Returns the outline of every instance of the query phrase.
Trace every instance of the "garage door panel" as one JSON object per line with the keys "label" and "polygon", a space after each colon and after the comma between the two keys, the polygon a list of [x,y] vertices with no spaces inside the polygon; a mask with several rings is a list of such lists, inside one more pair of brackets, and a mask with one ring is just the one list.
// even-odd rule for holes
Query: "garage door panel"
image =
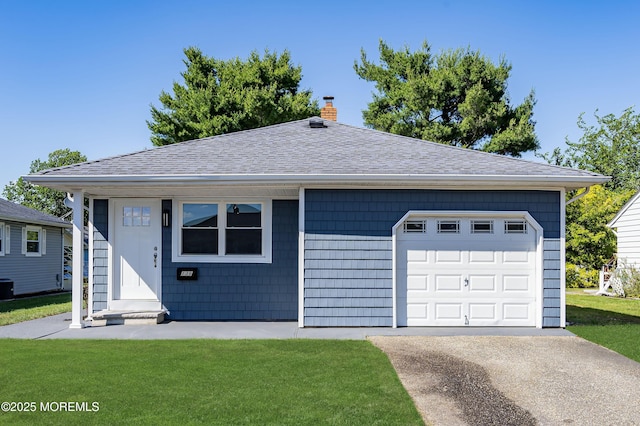
{"label": "garage door panel", "polygon": [[407,262],[407,273],[410,275],[424,275],[433,272],[433,266],[425,262]]}
{"label": "garage door panel", "polygon": [[494,251],[480,251],[474,250],[469,252],[469,263],[473,264],[478,263],[484,264],[489,263],[493,264],[497,263],[497,253]]}
{"label": "garage door panel", "polygon": [[428,287],[429,278],[428,276],[418,275],[408,275],[407,278],[407,291],[416,290],[428,290],[429,286]]}
{"label": "garage door panel", "polygon": [[487,292],[496,291],[496,275],[469,275],[469,293],[478,292]]}
{"label": "garage door panel", "polygon": [[507,321],[511,320],[520,321],[527,321],[531,316],[532,302],[528,303],[509,302],[505,302],[503,305],[503,318]]}
{"label": "garage door panel", "polygon": [[525,251],[503,251],[503,261],[505,264],[514,263],[524,264],[529,263],[530,259],[529,252]]}
{"label": "garage door panel", "polygon": [[505,293],[516,292],[528,292],[533,291],[533,286],[531,282],[531,277],[528,275],[505,275],[502,280],[503,284],[503,290]]}
{"label": "garage door panel", "polygon": [[434,279],[435,283],[435,292],[447,292],[445,293],[454,292],[460,292],[462,288],[462,284],[463,278],[461,275],[435,275]]}
{"label": "garage door panel", "polygon": [[462,252],[459,250],[439,250],[435,252],[435,264],[462,264]]}
{"label": "garage door panel", "polygon": [[445,303],[435,302],[434,305],[435,316],[435,320],[438,321],[444,320],[447,321],[454,320],[463,321],[463,303]]}
{"label": "garage door panel", "polygon": [[428,318],[428,303],[418,304],[420,303],[412,303],[407,306],[407,314],[409,318]]}
{"label": "garage door panel", "polygon": [[471,323],[477,320],[487,320],[496,321],[498,320],[497,313],[498,309],[496,303],[489,302],[487,303],[471,303],[470,301],[468,310],[469,312],[469,322]]}
{"label": "garage door panel", "polygon": [[427,262],[428,260],[427,256],[428,252],[427,250],[407,250],[406,253],[406,257],[408,262]]}

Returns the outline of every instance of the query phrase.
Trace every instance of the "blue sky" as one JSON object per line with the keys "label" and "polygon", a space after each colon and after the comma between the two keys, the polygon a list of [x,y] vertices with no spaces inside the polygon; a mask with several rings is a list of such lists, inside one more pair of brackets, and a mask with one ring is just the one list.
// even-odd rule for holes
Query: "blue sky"
{"label": "blue sky", "polygon": [[160,90],[170,91],[173,81],[180,81],[184,47],[197,45],[206,55],[224,59],[238,56],[245,59],[252,50],[290,51],[294,63],[303,67],[302,87],[312,90],[316,99],[332,94],[340,122],[362,126],[362,111],[370,101],[373,85],[358,78],[352,67],[362,48],[376,61],[379,38],[398,50],[406,45],[415,50],[427,39],[434,51],[469,46],[497,62],[503,55],[513,66],[508,88],[513,103],[520,103],[532,88],[538,101],[533,114],[543,153],[564,145],[565,136],[575,141],[581,136],[575,120],[582,111],[591,123],[594,111],[619,115],[626,107],[635,106],[640,96],[638,42],[640,38],[640,1],[418,1],[390,2],[362,1],[175,1],[153,0],[50,1],[0,0],[0,133],[1,140],[0,188],[27,172],[33,159],[46,159],[49,153],[62,147],[80,151],[91,160],[151,148],[146,120],[150,118],[150,104],[158,105]]}

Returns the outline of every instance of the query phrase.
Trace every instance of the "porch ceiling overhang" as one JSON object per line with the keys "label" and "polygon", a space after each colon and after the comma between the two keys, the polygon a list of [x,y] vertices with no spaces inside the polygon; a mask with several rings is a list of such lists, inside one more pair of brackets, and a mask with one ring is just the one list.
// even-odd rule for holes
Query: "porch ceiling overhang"
{"label": "porch ceiling overhang", "polygon": [[297,196],[299,187],[318,188],[346,188],[361,187],[447,189],[576,189],[606,182],[610,178],[601,176],[491,175],[404,174],[400,175],[385,174],[365,175],[336,174],[314,175],[250,175],[120,175],[116,176],[28,175],[23,178],[32,183],[67,192],[82,191],[91,196],[133,196],[166,197],[210,195],[213,189],[216,195],[233,195],[240,192],[244,195],[283,197]]}

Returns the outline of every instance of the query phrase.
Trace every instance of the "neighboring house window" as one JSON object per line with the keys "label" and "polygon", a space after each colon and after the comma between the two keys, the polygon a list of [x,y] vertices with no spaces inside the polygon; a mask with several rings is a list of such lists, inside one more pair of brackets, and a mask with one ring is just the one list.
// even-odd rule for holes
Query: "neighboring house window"
{"label": "neighboring house window", "polygon": [[5,234],[4,229],[5,231],[4,224],[5,223],[0,222],[0,256],[4,256],[5,252]]}
{"label": "neighboring house window", "polygon": [[27,226],[22,229],[22,253],[28,256],[40,256],[46,254],[46,231],[40,227],[31,226]]}
{"label": "neighboring house window", "polygon": [[226,262],[271,263],[271,200],[249,201],[203,200],[174,202],[174,211],[177,211],[178,218],[174,234],[173,255],[174,261],[195,262]]}

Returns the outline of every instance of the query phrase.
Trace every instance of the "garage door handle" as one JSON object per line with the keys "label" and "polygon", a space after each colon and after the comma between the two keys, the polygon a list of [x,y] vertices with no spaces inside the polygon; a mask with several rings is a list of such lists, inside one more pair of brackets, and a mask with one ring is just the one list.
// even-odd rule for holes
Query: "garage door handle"
{"label": "garage door handle", "polygon": [[464,281],[464,285],[466,288],[469,284],[469,279],[467,278],[466,277]]}

